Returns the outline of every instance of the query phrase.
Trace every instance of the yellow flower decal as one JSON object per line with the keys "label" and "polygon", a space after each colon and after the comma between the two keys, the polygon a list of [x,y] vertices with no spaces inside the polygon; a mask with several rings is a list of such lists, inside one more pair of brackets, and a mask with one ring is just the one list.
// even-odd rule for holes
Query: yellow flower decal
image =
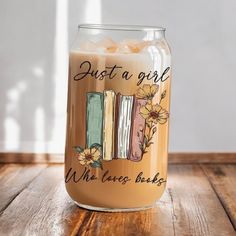
{"label": "yellow flower decal", "polygon": [[95,161],[96,161],[100,158],[101,154],[99,150],[100,149],[94,148],[88,148],[87,150],[86,148],[83,152],[79,153],[78,158],[78,159],[82,165],[87,165],[91,164]]}
{"label": "yellow flower decal", "polygon": [[159,87],[159,85],[155,84],[151,85],[147,84],[144,84],[142,87],[137,90],[136,96],[139,98],[143,99],[152,100],[155,95],[158,91]]}
{"label": "yellow flower decal", "polygon": [[154,104],[153,105],[153,101],[154,97],[159,90],[159,85],[153,84],[154,85],[144,84],[142,87],[137,90],[136,97],[147,100],[147,101],[146,105],[142,106],[140,109],[140,115],[145,119],[145,123],[146,127],[144,132],[144,136],[143,141],[140,141],[140,148],[143,154],[147,152],[147,148],[154,143],[153,142],[152,140],[154,135],[157,131],[157,129],[156,125],[159,124],[164,124],[168,121],[169,115],[168,111],[164,109],[161,105],[162,100],[165,99],[166,95],[166,90],[165,90],[159,95],[160,99],[158,103]]}
{"label": "yellow flower decal", "polygon": [[168,112],[164,109],[158,104],[152,105],[153,104],[148,104],[146,105],[141,107],[140,109],[140,113],[145,120],[149,123],[153,123],[157,124],[158,123],[162,124],[166,123],[169,116]]}
{"label": "yellow flower decal", "polygon": [[101,150],[102,152],[101,145],[97,144],[93,144],[88,148],[83,149],[82,147],[78,146],[74,146],[74,149],[76,153],[75,157],[78,159],[81,165],[89,165],[92,167],[97,168],[97,167],[102,169],[101,156],[102,158]]}

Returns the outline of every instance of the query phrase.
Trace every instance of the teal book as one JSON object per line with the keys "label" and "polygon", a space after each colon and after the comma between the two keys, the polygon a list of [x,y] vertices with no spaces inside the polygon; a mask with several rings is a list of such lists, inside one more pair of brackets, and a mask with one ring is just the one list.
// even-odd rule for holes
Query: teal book
{"label": "teal book", "polygon": [[103,117],[104,101],[103,103],[104,98],[103,93],[95,92],[89,92],[88,94],[87,92],[86,121],[86,143],[87,147],[90,147],[91,145],[96,143],[101,145],[101,147],[103,143],[102,139],[103,139],[102,135],[103,131]]}

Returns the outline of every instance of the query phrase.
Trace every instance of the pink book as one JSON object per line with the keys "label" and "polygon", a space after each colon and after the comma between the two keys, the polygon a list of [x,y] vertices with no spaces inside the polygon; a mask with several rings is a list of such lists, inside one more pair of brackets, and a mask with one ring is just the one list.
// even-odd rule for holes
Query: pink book
{"label": "pink book", "polygon": [[146,105],[147,101],[143,99],[139,99],[135,97],[134,101],[132,117],[132,124],[131,135],[130,148],[129,159],[133,161],[141,161],[143,155],[142,148],[141,148],[143,143],[145,130],[145,120],[140,114],[140,108],[145,105]]}

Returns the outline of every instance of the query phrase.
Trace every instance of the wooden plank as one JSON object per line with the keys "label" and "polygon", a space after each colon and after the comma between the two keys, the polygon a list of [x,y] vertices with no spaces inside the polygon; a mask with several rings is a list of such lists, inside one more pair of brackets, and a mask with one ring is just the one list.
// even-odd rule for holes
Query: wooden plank
{"label": "wooden plank", "polygon": [[[178,166],[171,166],[167,192],[154,209],[140,212],[126,213],[118,213],[114,214],[106,213],[93,213],[87,223],[83,224],[79,230],[77,235],[163,235],[235,235],[233,228],[215,194],[200,168],[195,166],[188,165],[184,166],[176,165]],[[114,232],[110,231],[113,226]],[[192,184],[196,182],[196,186]]]}
{"label": "wooden plank", "polygon": [[170,153],[169,156],[169,163],[174,164],[187,164],[206,163],[236,163],[236,153]]}
{"label": "wooden plank", "polygon": [[64,188],[63,173],[63,165],[54,165],[43,170],[39,176],[16,197],[0,217],[0,235],[67,235],[71,235],[73,231],[78,229],[85,219],[86,220],[90,216],[91,212],[78,208],[69,198]]}
{"label": "wooden plank", "polygon": [[3,212],[14,199],[24,188],[28,186],[31,181],[47,166],[45,165],[25,165],[7,164],[9,165],[4,165],[0,170],[0,191],[1,195],[0,199],[0,214]]}
{"label": "wooden plank", "polygon": [[78,231],[78,235],[86,236],[99,235],[144,235],[167,236],[176,235],[187,236],[191,235],[234,236],[235,234],[234,230],[222,206],[201,169],[197,166],[189,165],[176,165],[170,167],[169,181],[167,190],[162,199],[157,204],[155,208],[146,211],[126,213],[117,213],[113,214],[107,213],[93,213],[87,222],[85,222]]}
{"label": "wooden plank", "polygon": [[172,221],[172,211],[171,200],[168,194],[166,192],[160,201],[156,205],[153,209],[143,211],[120,213],[100,213],[94,212],[89,219],[89,220],[82,225],[77,232],[77,235],[86,236],[92,236],[96,235],[103,236],[108,236],[106,235],[115,236],[119,235],[126,236],[132,235],[143,236],[147,235],[154,236],[174,236],[174,231]]}
{"label": "wooden plank", "polygon": [[168,191],[172,200],[173,208],[173,222],[175,231],[175,235],[179,235],[183,236],[188,235],[199,235],[235,236],[235,231],[228,217],[204,173],[198,165],[170,165],[169,168],[170,176],[168,182]]}
{"label": "wooden plank", "polygon": [[208,165],[201,165],[204,171],[208,177],[212,185],[227,213],[230,218],[232,223],[233,223],[235,230],[236,228],[236,190],[235,186],[236,180],[236,165],[230,165],[214,164],[210,164]]}
{"label": "wooden plank", "polygon": [[0,151],[0,163],[63,163],[64,161],[64,154],[44,153],[2,153]]}
{"label": "wooden plank", "polygon": [[[236,163],[236,153],[169,153],[169,158],[168,162],[171,164],[184,164],[205,163]],[[64,154],[48,153],[0,153],[0,163],[63,163],[64,161]]]}
{"label": "wooden plank", "polygon": [[[164,235],[163,233],[166,232],[168,236],[174,235],[171,220],[171,201],[167,193],[158,204],[158,208],[140,212],[122,213],[100,213],[84,210],[77,207],[69,198],[64,188],[63,173],[63,166],[51,166],[45,170],[23,191],[18,195],[7,209],[3,213],[0,218],[0,235],[35,235],[36,231],[38,235],[131,235],[135,232],[141,232],[136,235],[147,235],[147,232],[154,232],[148,235]],[[156,227],[160,228],[157,234],[155,232]]]}
{"label": "wooden plank", "polygon": [[140,235],[171,236],[179,235],[183,236],[192,235],[203,235],[231,236],[235,235],[234,229],[216,195],[202,170],[197,165],[171,165],[169,169],[169,174],[167,190],[161,199],[153,209],[138,212],[122,213],[101,213],[88,211],[78,208],[69,198],[65,191],[63,177],[63,165],[53,165],[43,170],[38,177],[25,188],[4,211],[0,217],[0,235],[81,235],[85,236],[102,235]]}
{"label": "wooden plank", "polygon": [[1,171],[5,166],[6,168],[6,164],[1,164],[0,162],[0,174],[1,176]]}

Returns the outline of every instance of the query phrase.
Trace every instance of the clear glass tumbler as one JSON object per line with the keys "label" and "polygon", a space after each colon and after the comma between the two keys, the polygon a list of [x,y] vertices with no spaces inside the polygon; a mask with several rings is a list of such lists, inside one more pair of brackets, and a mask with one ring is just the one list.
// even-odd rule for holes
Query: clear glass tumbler
{"label": "clear glass tumbler", "polygon": [[67,131],[65,157],[65,180],[67,192],[74,201],[80,206],[88,209],[104,211],[129,211],[145,209],[151,207],[161,196],[165,188],[167,179],[168,133],[171,72],[171,59],[170,50],[165,38],[165,29],[158,27],[134,26],[100,25],[80,25],[78,35],[70,51],[69,64],[67,122]]}

